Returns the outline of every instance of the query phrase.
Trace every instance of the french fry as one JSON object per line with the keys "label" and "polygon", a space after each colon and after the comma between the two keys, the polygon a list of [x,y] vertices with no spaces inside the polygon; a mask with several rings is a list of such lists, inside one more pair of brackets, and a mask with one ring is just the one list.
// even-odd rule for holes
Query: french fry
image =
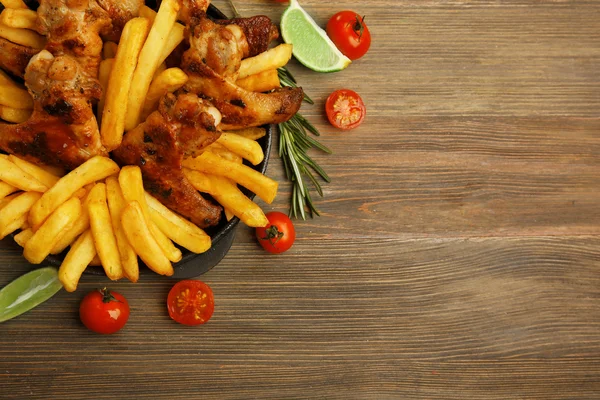
{"label": "french fry", "polygon": [[79,166],[60,179],[53,187],[49,189],[31,209],[29,221],[33,228],[37,229],[48,216],[62,204],[75,194],[79,190],[91,183],[105,178],[118,172],[119,168],[117,164],[109,158],[100,156],[95,156]]}
{"label": "french fry", "polygon": [[48,172],[42,168],[37,165],[13,155],[9,155],[9,160],[12,162],[24,171],[36,179],[49,188],[53,186],[60,178]]}
{"label": "french fry", "polygon": [[177,262],[181,260],[182,256],[181,252],[163,232],[152,222],[145,196],[145,192],[140,168],[136,166],[124,166],[121,171],[118,178],[121,189],[126,202],[131,202],[136,201],[139,205],[141,209],[147,225],[153,236],[169,260],[173,262]]}
{"label": "french fry", "polygon": [[21,123],[27,121],[30,117],[32,113],[32,109],[21,109],[9,107],[4,105],[0,105],[0,119],[12,123]]}
{"label": "french fry", "polygon": [[[160,58],[161,62],[165,60],[183,40],[184,36],[185,27],[179,23],[175,23],[169,34],[167,41],[162,51]],[[148,18],[150,21],[154,22],[157,12],[146,6],[142,6],[140,9],[140,17]]]}
{"label": "french fry", "polygon": [[15,28],[22,28],[34,30],[36,29],[37,14],[35,11],[28,9],[16,9],[6,8],[0,15],[0,22],[10,27]]}
{"label": "french fry", "polygon": [[236,81],[236,85],[248,91],[255,92],[267,92],[273,89],[280,87],[280,82],[278,74],[276,69],[272,69],[274,70],[269,70],[245,77]]}
{"label": "french fry", "polygon": [[27,242],[33,236],[34,232],[30,229],[25,229],[20,232],[14,236],[14,239],[16,243],[20,246],[24,248]]}
{"label": "french fry", "polygon": [[62,253],[68,246],[72,245],[74,241],[90,227],[89,216],[89,203],[90,197],[86,196],[82,201],[82,214],[61,237],[56,244],[52,249],[50,254],[54,254],[54,255]]}
{"label": "french fry", "polygon": [[229,209],[228,208],[224,208],[224,213],[227,220],[228,221],[232,221],[230,220],[234,218],[232,217],[235,217],[234,213]]}
{"label": "french fry", "polygon": [[7,196],[19,190],[15,187],[4,182],[0,182],[0,200],[4,199]]}
{"label": "french fry", "polygon": [[260,145],[254,140],[244,138],[243,136],[223,132],[217,141],[219,143],[228,149],[249,161],[255,166],[264,160],[264,154]]}
{"label": "french fry", "polygon": [[175,213],[166,207],[159,201],[146,192],[146,199],[152,221],[156,224],[163,233],[176,243],[193,252],[198,254],[207,251],[211,246],[211,238],[201,229],[186,219]]}
{"label": "french fry", "polygon": [[141,118],[144,119],[158,108],[159,101],[165,94],[173,92],[182,87],[188,81],[188,77],[180,68],[170,68],[161,73],[152,81],[145,99],[142,111]]}
{"label": "french fry", "polygon": [[260,207],[241,192],[235,184],[228,179],[221,176],[206,174],[196,171],[185,169],[184,171],[185,175],[193,186],[198,190],[209,194],[215,198],[224,208],[229,210],[243,222],[250,227],[263,227],[268,224],[268,220]]}
{"label": "french fry", "polygon": [[153,80],[164,71],[167,69],[166,63],[164,62],[162,62],[157,68],[157,69],[154,75],[153,76]]}
{"label": "french fry", "polygon": [[28,9],[28,6],[21,0],[0,0],[0,3],[2,3],[6,9]]}
{"label": "french fry", "polygon": [[123,277],[123,270],[116,238],[112,224],[112,219],[108,207],[107,200],[106,185],[103,183],[97,183],[88,194],[88,210],[91,230],[97,252],[108,279],[117,280]]}
{"label": "french fry", "polygon": [[117,43],[109,41],[108,41],[104,43],[102,55],[103,55],[103,59],[106,59],[115,58],[117,53],[118,45]]}
{"label": "french fry", "polygon": [[162,63],[161,54],[157,49],[164,50],[169,34],[175,23],[180,6],[177,0],[165,0],[162,1],[158,12],[142,49],[140,53],[139,58],[131,84],[125,121],[125,130],[130,130],[134,128],[138,125],[144,101],[150,85],[153,76],[158,66]]}
{"label": "french fry", "polygon": [[65,172],[63,168],[53,166],[43,165],[39,165],[39,167],[43,169],[47,172],[58,177],[61,177],[65,175]]}
{"label": "french fry", "polygon": [[90,266],[94,266],[101,267],[102,265],[101,261],[97,254],[96,255],[92,260],[91,260],[89,264]]}
{"label": "french fry", "polygon": [[24,192],[16,197],[5,206],[0,214],[0,240],[9,234],[20,228],[24,222],[20,222],[17,227],[13,226],[24,217],[26,218],[30,209],[37,200],[41,197],[41,193],[35,192]]}
{"label": "french fry", "polygon": [[59,206],[44,222],[25,245],[23,253],[24,257],[32,264],[39,264],[47,257],[62,235],[74,222],[81,215],[82,211],[81,203],[78,198],[71,198]]}
{"label": "french fry", "polygon": [[252,140],[257,140],[265,136],[266,134],[266,129],[262,127],[250,127],[242,129],[233,131],[229,131],[226,133],[231,133],[239,135]]}
{"label": "french fry", "polygon": [[33,109],[33,99],[29,93],[25,89],[13,82],[8,83],[6,82],[0,82],[0,104],[9,107],[19,109],[26,109],[30,110]]}
{"label": "french fry", "polygon": [[211,174],[224,176],[241,185],[253,192],[268,204],[271,204],[277,194],[278,182],[245,165],[231,162],[209,152],[205,152],[195,158],[188,158],[183,161],[183,166],[192,169]]}
{"label": "french fry", "polygon": [[126,236],[129,242],[135,251],[149,268],[158,274],[170,276],[173,275],[174,271],[171,263],[165,255],[152,234],[149,229],[138,201],[132,201],[124,208],[121,218],[122,225]]}
{"label": "french fry", "polygon": [[101,132],[101,136],[102,142],[108,151],[116,149],[120,144],[122,140],[125,124],[126,106],[132,80],[140,52],[147,36],[150,23],[146,18],[134,18],[126,23],[122,33],[115,60],[109,80],[102,117]]}
{"label": "french fry", "polygon": [[228,149],[218,142],[215,142],[205,148],[204,151],[208,151],[225,159],[239,164],[243,164],[243,157],[235,153]]}
{"label": "french fry", "polygon": [[90,230],[88,230],[79,236],[65,257],[59,269],[58,274],[59,279],[65,289],[69,292],[75,291],[82,274],[97,254],[92,234]]}
{"label": "french fry", "polygon": [[13,43],[28,47],[35,49],[43,49],[46,43],[46,38],[34,31],[29,29],[15,28],[8,26],[0,22],[0,37],[2,37]]}
{"label": "french fry", "polygon": [[139,278],[139,267],[137,255],[129,243],[126,236],[121,223],[121,214],[126,205],[117,177],[111,176],[106,179],[106,187],[108,204],[111,217],[112,223],[116,238],[119,252],[123,269],[124,276],[132,282],[137,282]]}
{"label": "french fry", "polygon": [[14,193],[5,197],[0,200],[0,211],[15,198],[21,194],[21,192],[16,192],[18,193]]}
{"label": "french fry", "polygon": [[10,185],[25,191],[45,192],[49,188],[42,183],[10,161],[8,157],[5,156],[0,158],[0,180],[1,180]]}
{"label": "french fry", "polygon": [[102,88],[102,94],[97,107],[98,124],[101,128],[102,122],[103,111],[106,103],[106,94],[108,86],[109,79],[115,62],[114,58],[108,58],[100,62],[99,69],[99,75],[98,79],[100,84]]}
{"label": "french fry", "polygon": [[237,79],[241,79],[269,70],[275,70],[286,65],[291,58],[293,45],[284,43],[277,46],[257,55],[257,56],[247,58],[241,61]]}

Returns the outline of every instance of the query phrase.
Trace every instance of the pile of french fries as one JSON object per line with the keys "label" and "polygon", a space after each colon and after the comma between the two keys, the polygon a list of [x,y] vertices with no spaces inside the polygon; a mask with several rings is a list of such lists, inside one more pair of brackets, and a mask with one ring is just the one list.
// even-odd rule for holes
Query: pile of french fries
{"label": "pile of french fries", "polygon": [[[81,275],[88,265],[101,266],[111,280],[126,278],[135,283],[139,278],[138,256],[153,272],[164,275],[173,275],[173,263],[182,259],[182,252],[175,244],[197,254],[210,249],[211,239],[203,230],[167,208],[144,190],[140,168],[136,166],[119,167],[108,157],[94,157],[67,174],[59,169],[36,165],[13,155],[0,155],[0,240],[12,233],[28,262],[39,264],[50,254],[67,253],[59,271],[59,278],[68,292],[76,290]],[[187,82],[188,76],[179,68],[166,68],[165,60],[184,38],[185,27],[177,22],[178,0],[163,0],[158,12],[143,6],[139,16],[126,24],[119,43],[105,42],[99,70],[99,80],[104,90],[97,113],[103,145],[110,151],[118,148],[125,132],[135,127],[157,108],[161,97],[182,87]],[[244,160],[253,165],[261,163],[265,156],[257,141],[267,133],[264,127],[251,127],[223,133],[217,141],[204,149],[198,157],[184,160],[184,174],[197,190],[210,195],[223,206],[228,221],[235,216],[250,227],[266,226],[268,221],[263,211],[239,189],[244,186],[268,204],[275,199],[278,183],[246,165]],[[288,62],[292,54],[291,45],[282,44],[254,57],[244,59],[234,81],[248,91],[265,92],[280,86],[277,70]],[[44,48],[45,39],[35,31],[37,15],[20,0],[0,0],[6,8],[0,15],[0,36],[13,42],[37,49]],[[13,123],[25,122],[32,113],[33,101],[26,89],[0,70],[0,119]]]}

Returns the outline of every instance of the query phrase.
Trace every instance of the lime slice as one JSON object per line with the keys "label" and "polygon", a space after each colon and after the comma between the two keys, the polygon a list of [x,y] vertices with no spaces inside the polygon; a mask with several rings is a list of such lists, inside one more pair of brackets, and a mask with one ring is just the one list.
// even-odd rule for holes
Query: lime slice
{"label": "lime slice", "polygon": [[329,38],[324,30],[318,26],[312,18],[305,10],[301,8],[297,0],[291,0],[290,5],[284,12],[282,16],[280,26],[283,39],[286,43],[293,45],[293,54],[302,64],[311,69],[320,72],[334,72],[342,70],[351,64],[351,60],[340,52],[335,45]]}
{"label": "lime slice", "polygon": [[29,310],[46,301],[62,289],[62,285],[59,280],[56,268],[50,267],[45,267],[30,272],[18,278],[10,283],[0,290],[0,322],[3,322],[19,315]]}

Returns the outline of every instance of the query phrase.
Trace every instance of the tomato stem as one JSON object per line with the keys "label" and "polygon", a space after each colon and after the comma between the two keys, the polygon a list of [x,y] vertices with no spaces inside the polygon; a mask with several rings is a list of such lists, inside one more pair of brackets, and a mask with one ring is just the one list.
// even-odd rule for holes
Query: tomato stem
{"label": "tomato stem", "polygon": [[118,302],[122,302],[121,301],[114,297],[110,291],[105,287],[97,290],[102,294],[102,302],[104,303],[108,303],[112,301]]}
{"label": "tomato stem", "polygon": [[362,38],[362,36],[364,32],[364,20],[366,16],[363,16],[362,18],[358,15],[356,15],[356,20],[354,24],[353,25],[353,30],[358,37],[359,43]]}
{"label": "tomato stem", "polygon": [[276,225],[272,225],[265,230],[266,236],[260,239],[263,240],[268,240],[273,247],[284,235],[284,233],[280,231],[279,230]]}

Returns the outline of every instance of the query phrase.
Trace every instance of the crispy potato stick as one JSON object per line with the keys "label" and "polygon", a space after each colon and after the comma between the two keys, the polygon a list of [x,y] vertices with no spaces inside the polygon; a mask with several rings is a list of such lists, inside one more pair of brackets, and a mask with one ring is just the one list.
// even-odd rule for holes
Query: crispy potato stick
{"label": "crispy potato stick", "polygon": [[263,161],[264,155],[262,148],[255,140],[247,139],[239,135],[223,132],[219,138],[218,143],[249,161],[254,165],[256,165]]}
{"label": "crispy potato stick", "polygon": [[293,45],[284,43],[277,46],[257,55],[257,56],[247,58],[241,61],[240,67],[237,80],[269,70],[275,70],[286,65],[291,58]]}
{"label": "crispy potato stick", "polygon": [[50,188],[32,208],[30,212],[30,222],[34,230],[55,210],[68,199],[85,186],[91,183],[105,178],[118,172],[119,168],[117,164],[109,158],[100,156],[95,156],[78,167],[63,177],[51,188]]}
{"label": "crispy potato stick", "polygon": [[108,41],[104,43],[102,55],[103,55],[103,59],[106,59],[115,58],[117,53],[118,45],[117,43],[109,41]]}
{"label": "crispy potato stick", "polygon": [[82,214],[68,230],[64,233],[56,244],[51,250],[51,254],[60,254],[78,238],[82,234],[89,229],[90,225],[89,220],[89,208],[88,210],[90,196],[85,196],[85,198],[82,198]]}
{"label": "crispy potato stick", "polygon": [[0,182],[0,200],[4,199],[7,196],[19,190],[15,187],[4,182]]}
{"label": "crispy potato stick", "polygon": [[65,175],[65,172],[63,168],[45,165],[39,165],[39,167],[43,169],[47,172],[58,177],[61,177]]}
{"label": "crispy potato stick", "polygon": [[15,28],[23,28],[27,29],[36,30],[37,13],[35,11],[28,9],[14,9],[6,8],[0,15],[0,22],[10,27]]}
{"label": "crispy potato stick", "polygon": [[184,172],[187,178],[197,190],[207,193],[214,197],[224,208],[229,210],[243,222],[250,227],[264,227],[269,221],[260,207],[241,192],[235,183],[224,177],[215,175],[201,173],[201,172],[185,169]]}
{"label": "crispy potato stick", "polygon": [[170,68],[161,73],[152,81],[145,99],[143,108],[141,118],[144,119],[158,108],[159,101],[165,94],[174,92],[185,84],[189,78],[180,68]]}
{"label": "crispy potato stick", "polygon": [[30,229],[25,229],[20,232],[14,236],[14,239],[16,243],[20,246],[24,248],[26,244],[33,235],[35,233]]}
{"label": "crispy potato stick", "polygon": [[147,225],[140,206],[136,200],[128,204],[123,211],[121,218],[122,225],[126,236],[129,242],[135,251],[149,268],[158,274],[170,276],[173,275],[174,271],[171,263],[162,250],[154,238]]}
{"label": "crispy potato stick", "polygon": [[79,281],[86,268],[97,254],[91,231],[87,230],[86,232],[79,236],[65,257],[59,269],[58,273],[59,279],[67,292],[72,292],[76,290]]}
{"label": "crispy potato stick", "polygon": [[130,130],[134,128],[138,125],[144,101],[150,85],[153,76],[158,66],[164,61],[161,57],[161,52],[165,47],[169,34],[175,23],[180,6],[177,0],[165,0],[162,1],[158,12],[142,49],[140,53],[139,58],[131,84],[125,122],[125,130]]}
{"label": "crispy potato stick", "polygon": [[162,62],[157,68],[157,69],[154,75],[153,76],[153,80],[164,71],[167,69],[166,63],[164,62]]}
{"label": "crispy potato stick", "polygon": [[271,204],[277,194],[278,182],[245,165],[231,162],[209,152],[203,152],[199,157],[186,159],[182,162],[185,167],[203,172],[226,177],[252,191],[263,200],[269,204]]}
{"label": "crispy potato stick", "polygon": [[106,102],[106,94],[108,86],[109,79],[115,62],[114,58],[110,58],[101,61],[99,68],[99,75],[98,79],[100,84],[102,88],[102,94],[100,99],[98,103],[97,112],[98,125],[101,127],[102,125],[102,116],[103,112]]}
{"label": "crispy potato stick", "polygon": [[25,223],[27,218],[27,214],[25,214],[20,217],[9,225],[4,228],[4,231],[8,233],[5,235],[12,233],[21,228],[21,226]]}
{"label": "crispy potato stick", "polygon": [[0,104],[8,107],[20,109],[26,109],[30,110],[33,109],[33,99],[29,93],[23,88],[13,82],[0,82]]}
{"label": "crispy potato stick", "polygon": [[0,157],[0,180],[22,190],[27,191],[45,192],[49,188],[29,174],[24,171],[12,162],[11,162],[7,156]]}
{"label": "crispy potato stick", "polygon": [[21,192],[17,192],[19,193],[14,193],[5,197],[4,198],[0,200],[0,211],[15,198],[21,194]]}
{"label": "crispy potato stick", "polygon": [[206,147],[203,151],[208,151],[225,159],[239,164],[243,164],[243,157],[231,151],[218,142],[215,142],[210,145]]}
{"label": "crispy potato stick", "polygon": [[32,109],[21,109],[9,107],[4,105],[0,105],[0,119],[12,123],[21,123],[27,121],[30,117],[32,113]]}
{"label": "crispy potato stick", "polygon": [[97,266],[101,267],[102,265],[101,261],[97,254],[96,255],[89,264],[91,266]]}
{"label": "crispy potato stick", "polygon": [[0,4],[1,3],[8,9],[28,9],[28,6],[21,0],[0,0]]}
{"label": "crispy potato stick", "polygon": [[[161,62],[165,60],[181,42],[183,40],[184,36],[185,27],[179,23],[175,23],[169,34],[166,44],[162,51],[160,58]],[[140,9],[140,17],[148,18],[153,23],[156,17],[156,12],[150,8],[146,6],[142,6]]]}
{"label": "crispy potato stick", "polygon": [[181,260],[182,254],[180,250],[174,246],[171,240],[152,222],[145,197],[145,192],[140,168],[136,166],[124,166],[119,175],[119,183],[124,197],[127,202],[137,201],[141,209],[147,225],[153,236],[169,260],[173,262],[177,262]]}
{"label": "crispy potato stick", "polygon": [[7,205],[2,208],[2,212],[0,214],[0,240],[22,226],[25,221],[20,222],[18,226],[13,229],[13,226],[24,217],[27,217],[27,214],[35,202],[41,197],[41,193],[35,192],[24,192],[10,201]]}
{"label": "crispy potato stick", "polygon": [[125,123],[125,115],[128,109],[124,106],[127,102],[130,88],[134,72],[136,68],[138,57],[148,33],[150,23],[146,18],[134,18],[127,22],[122,33],[115,60],[110,76],[105,98],[106,98],[102,115],[101,136],[102,142],[109,152],[119,147],[122,140]]}
{"label": "crispy potato stick", "polygon": [[235,216],[233,212],[230,209],[226,208],[225,207],[224,212],[225,216],[227,220],[227,221],[231,221],[231,219]]}
{"label": "crispy potato stick", "polygon": [[175,242],[187,249],[197,254],[205,252],[211,247],[211,238],[201,229],[186,219],[175,213],[166,207],[159,201],[146,192],[146,198],[149,208],[150,215],[152,220],[159,228],[162,232]]}
{"label": "crispy potato stick", "polygon": [[82,211],[81,203],[78,198],[71,198],[59,206],[46,220],[39,228],[25,245],[23,253],[24,257],[32,264],[39,264],[47,257],[62,235],[74,222],[81,215]]}
{"label": "crispy potato stick", "polygon": [[245,77],[236,81],[236,85],[248,91],[255,92],[267,92],[273,89],[280,87],[280,82],[278,74],[276,69],[272,69],[274,70],[269,70],[256,74]]}
{"label": "crispy potato stick", "polygon": [[121,214],[126,205],[118,180],[116,176],[110,176],[106,180],[107,199],[113,227],[115,234],[122,265],[124,276],[132,282],[137,282],[139,278],[139,267],[137,255],[129,243],[123,229],[121,222]]}
{"label": "crispy potato stick", "polygon": [[43,49],[46,43],[46,38],[43,36],[29,29],[15,28],[6,25],[0,22],[0,36],[12,42],[17,44],[35,49]]}
{"label": "crispy potato stick", "polygon": [[12,162],[24,171],[32,176],[43,184],[49,188],[53,186],[60,178],[48,172],[42,168],[37,165],[13,155],[9,155],[9,160]]}
{"label": "crispy potato stick", "polygon": [[123,270],[120,257],[116,238],[112,224],[112,221],[107,202],[106,185],[103,183],[97,183],[89,193],[88,197],[89,201],[88,207],[90,226],[95,246],[103,267],[108,278],[112,280],[117,280],[123,277]]}
{"label": "crispy potato stick", "polygon": [[257,140],[265,136],[266,134],[266,129],[262,127],[250,127],[242,129],[233,131],[229,131],[226,133],[231,133],[239,135],[252,140]]}

